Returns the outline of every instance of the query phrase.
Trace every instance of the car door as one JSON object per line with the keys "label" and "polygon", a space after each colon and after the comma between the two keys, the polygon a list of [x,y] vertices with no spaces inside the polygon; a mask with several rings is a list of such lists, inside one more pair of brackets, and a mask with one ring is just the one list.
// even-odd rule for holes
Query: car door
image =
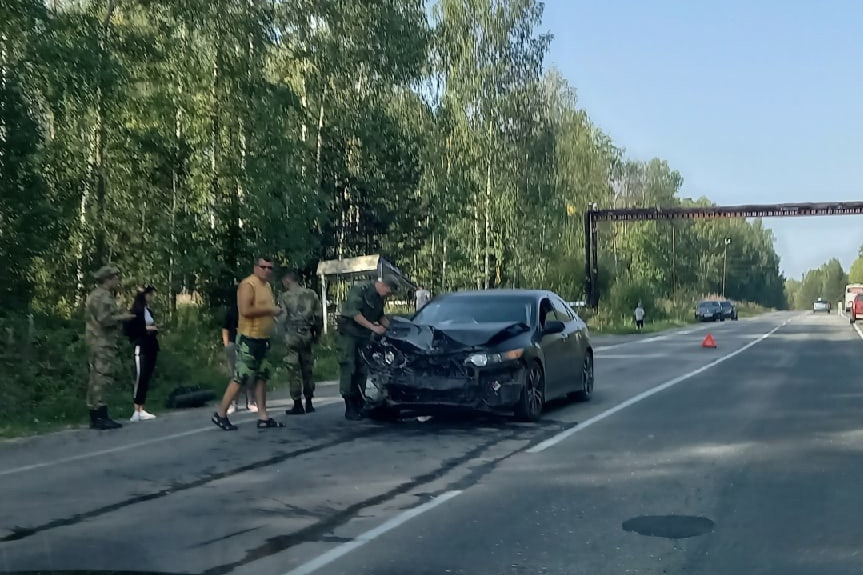
{"label": "car door", "polygon": [[563,362],[566,367],[565,376],[562,380],[562,394],[567,394],[581,388],[581,377],[586,339],[583,330],[584,325],[574,312],[558,296],[552,296],[552,302],[557,318],[565,323],[566,327],[564,341]]}
{"label": "car door", "polygon": [[[566,368],[565,363],[568,334],[564,333],[550,334],[542,334],[540,343],[544,358],[545,384],[545,394],[546,400],[560,396]],[[539,307],[540,313],[539,317],[540,323],[540,329],[543,329],[547,321],[558,320],[556,312],[550,298],[544,297],[540,302]]]}

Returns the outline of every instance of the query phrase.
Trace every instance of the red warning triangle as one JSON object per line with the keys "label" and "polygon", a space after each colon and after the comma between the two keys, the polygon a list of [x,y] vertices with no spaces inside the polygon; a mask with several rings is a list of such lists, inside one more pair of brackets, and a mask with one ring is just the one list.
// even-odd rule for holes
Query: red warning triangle
{"label": "red warning triangle", "polygon": [[716,348],[717,346],[715,341],[712,335],[708,333],[702,342],[702,347],[709,348]]}

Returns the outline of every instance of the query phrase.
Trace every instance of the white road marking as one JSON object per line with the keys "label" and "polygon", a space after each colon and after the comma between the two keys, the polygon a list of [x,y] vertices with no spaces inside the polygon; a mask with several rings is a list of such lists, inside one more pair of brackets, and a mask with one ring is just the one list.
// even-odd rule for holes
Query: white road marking
{"label": "white road marking", "polygon": [[527,453],[538,453],[556,445],[564,440],[596,423],[605,419],[626,408],[636,404],[658,393],[704,372],[717,365],[742,353],[760,342],[765,340],[790,322],[792,318],[788,320],[740,348],[705,365],[695,370],[665,382],[643,392],[562,432],[528,449]]}
{"label": "white road marking", "polygon": [[646,343],[664,340],[668,338],[668,336],[667,335],[664,335],[660,336],[656,336],[640,340]]}
{"label": "white road marking", "polygon": [[[92,452],[84,453],[72,456],[4,470],[0,470],[0,477],[74,462],[139,448],[145,446],[178,439],[209,431],[217,431],[215,426],[211,422],[210,425],[193,429],[183,432],[153,438],[137,442],[120,445],[115,447]],[[323,398],[315,402],[320,406],[342,402],[342,398]],[[286,407],[292,403],[290,401],[280,400],[269,403],[268,408]],[[257,418],[255,417],[232,422],[236,425],[241,425],[254,422]],[[236,414],[232,417],[237,418],[241,417]],[[242,416],[251,415],[243,412]]]}
{"label": "white road marking", "polygon": [[335,561],[358,548],[374,540],[384,534],[400,526],[414,518],[435,508],[461,494],[460,489],[446,492],[423,504],[411,509],[404,511],[375,528],[365,532],[349,542],[344,543],[301,565],[289,571],[283,575],[307,575]]}
{"label": "white road marking", "polygon": [[669,356],[665,353],[645,354],[634,353],[628,354],[611,354],[597,353],[596,355],[597,359],[639,359],[660,358]]}
{"label": "white road marking", "polygon": [[860,324],[856,323],[852,324],[856,332],[857,332],[861,339],[863,339],[863,329],[861,329]]}

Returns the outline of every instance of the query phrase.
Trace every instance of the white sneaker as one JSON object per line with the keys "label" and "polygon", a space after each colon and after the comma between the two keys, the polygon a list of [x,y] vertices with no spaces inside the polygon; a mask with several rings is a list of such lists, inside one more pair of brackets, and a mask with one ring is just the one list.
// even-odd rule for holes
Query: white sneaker
{"label": "white sneaker", "polygon": [[226,414],[229,415],[230,415],[236,412],[237,410],[237,405],[234,403],[232,403],[227,410]]}
{"label": "white sneaker", "polygon": [[155,419],[157,416],[143,409],[138,413],[139,415],[139,419],[142,421]]}
{"label": "white sneaker", "polygon": [[129,421],[132,422],[139,422],[141,419],[141,415],[139,411],[135,410]]}
{"label": "white sneaker", "polygon": [[248,410],[251,412],[256,413],[258,412],[258,408],[256,404],[249,404],[248,406]]}

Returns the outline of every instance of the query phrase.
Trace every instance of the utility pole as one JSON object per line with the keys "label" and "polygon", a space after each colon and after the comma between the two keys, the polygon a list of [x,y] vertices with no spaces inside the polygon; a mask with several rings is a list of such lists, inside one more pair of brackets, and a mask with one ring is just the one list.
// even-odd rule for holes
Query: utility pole
{"label": "utility pole", "polygon": [[724,243],[723,273],[722,286],[722,297],[725,298],[726,286],[727,255],[728,246],[731,242],[731,238],[725,238]]}

